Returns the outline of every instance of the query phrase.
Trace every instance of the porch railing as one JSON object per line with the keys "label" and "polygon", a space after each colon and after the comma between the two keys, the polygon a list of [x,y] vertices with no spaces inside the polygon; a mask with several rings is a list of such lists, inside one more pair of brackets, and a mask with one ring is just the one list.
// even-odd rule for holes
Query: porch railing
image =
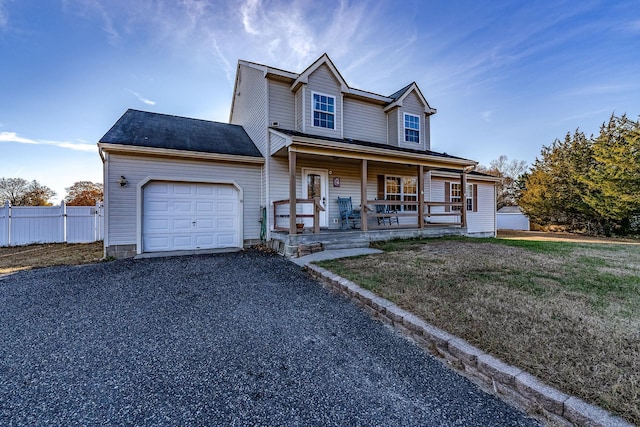
{"label": "porch railing", "polygon": [[[367,222],[367,228],[371,230],[378,229],[417,228],[421,225],[418,216],[418,201],[367,200],[366,207],[362,216]],[[462,202],[443,202],[425,201],[423,207],[423,226],[463,226],[462,209]],[[296,199],[297,210],[296,215],[296,224],[304,224],[305,219],[312,219],[312,229],[315,234],[320,232],[319,213],[324,210],[318,198],[314,199]],[[289,199],[273,201],[273,222],[275,231],[287,231],[291,234],[301,233],[307,227],[298,225],[294,233],[290,231]],[[374,206],[383,204],[386,208],[381,212],[377,212]],[[389,218],[398,218],[398,221],[390,221]],[[305,206],[312,206],[306,209]]]}
{"label": "porch railing", "polygon": [[[418,227],[420,223],[418,209],[419,201],[370,200],[367,200],[366,206],[384,205],[387,208],[382,212],[378,213],[375,209],[368,208],[364,209],[366,214],[368,229],[410,228],[414,228]],[[423,220],[425,226],[440,226],[444,225],[453,226],[463,226],[462,213],[462,202],[439,202],[425,201],[423,204]],[[398,218],[397,224],[388,220],[391,218]]]}
{"label": "porch railing", "polygon": [[[319,198],[313,198],[311,199],[296,199],[296,207],[303,212],[296,212],[296,224],[303,224],[302,228],[298,225],[296,231],[292,233],[289,226],[290,222],[290,218],[289,209],[290,199],[279,200],[273,202],[274,226],[274,230],[279,231],[289,231],[292,235],[303,231],[304,227],[304,218],[313,218],[313,233],[320,233],[320,227],[319,216],[320,212],[325,210],[323,206],[320,203]],[[305,210],[305,206],[308,206],[311,205],[311,209],[313,213],[304,213]],[[285,222],[286,226],[281,224]],[[282,207],[286,206],[286,210]],[[282,220],[286,218],[286,222]]]}

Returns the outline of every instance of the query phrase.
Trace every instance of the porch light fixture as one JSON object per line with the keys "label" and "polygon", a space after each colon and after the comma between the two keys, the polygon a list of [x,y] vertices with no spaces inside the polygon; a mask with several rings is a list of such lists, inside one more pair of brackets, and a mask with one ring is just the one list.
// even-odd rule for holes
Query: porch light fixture
{"label": "porch light fixture", "polygon": [[121,187],[123,187],[127,186],[128,182],[126,178],[123,176],[122,175],[118,181],[118,182]]}

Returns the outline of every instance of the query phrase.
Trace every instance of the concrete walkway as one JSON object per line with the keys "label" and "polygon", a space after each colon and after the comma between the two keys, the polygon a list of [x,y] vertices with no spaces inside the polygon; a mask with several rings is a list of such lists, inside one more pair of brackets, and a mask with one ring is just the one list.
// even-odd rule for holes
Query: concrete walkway
{"label": "concrete walkway", "polygon": [[291,261],[301,266],[304,266],[316,261],[320,261],[334,259],[357,256],[381,253],[382,251],[378,249],[368,248],[351,248],[347,249],[327,250],[296,258],[290,258]]}

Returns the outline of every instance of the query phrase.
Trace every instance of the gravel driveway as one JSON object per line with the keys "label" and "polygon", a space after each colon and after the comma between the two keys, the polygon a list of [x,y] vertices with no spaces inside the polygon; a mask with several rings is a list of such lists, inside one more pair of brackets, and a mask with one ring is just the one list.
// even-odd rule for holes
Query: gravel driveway
{"label": "gravel driveway", "polygon": [[254,251],[231,254],[119,261],[74,267],[55,267],[17,273],[0,279],[0,425],[315,425],[524,426],[538,424],[446,368],[391,329],[371,319],[350,302],[328,292],[290,261]]}

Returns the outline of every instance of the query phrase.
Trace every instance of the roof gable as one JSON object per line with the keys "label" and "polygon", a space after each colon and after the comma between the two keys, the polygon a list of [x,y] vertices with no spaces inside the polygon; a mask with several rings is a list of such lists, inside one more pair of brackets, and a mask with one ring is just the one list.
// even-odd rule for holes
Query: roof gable
{"label": "roof gable", "polygon": [[386,106],[384,110],[388,111],[396,107],[402,107],[404,101],[410,93],[415,93],[419,100],[424,106],[424,112],[427,114],[435,114],[438,110],[431,108],[416,83],[412,81],[412,83],[408,85],[388,97],[394,100]]}
{"label": "roof gable", "polygon": [[105,135],[100,139],[100,143],[116,144],[140,147],[146,147],[243,156],[263,157],[242,126],[143,111],[128,109]]}
{"label": "roof gable", "polygon": [[304,71],[299,75],[293,83],[291,87],[294,92],[302,84],[307,84],[310,75],[323,65],[327,66],[339,84],[342,92],[348,92],[349,88],[346,82],[337,69],[331,60],[325,52],[324,54],[313,63]]}

